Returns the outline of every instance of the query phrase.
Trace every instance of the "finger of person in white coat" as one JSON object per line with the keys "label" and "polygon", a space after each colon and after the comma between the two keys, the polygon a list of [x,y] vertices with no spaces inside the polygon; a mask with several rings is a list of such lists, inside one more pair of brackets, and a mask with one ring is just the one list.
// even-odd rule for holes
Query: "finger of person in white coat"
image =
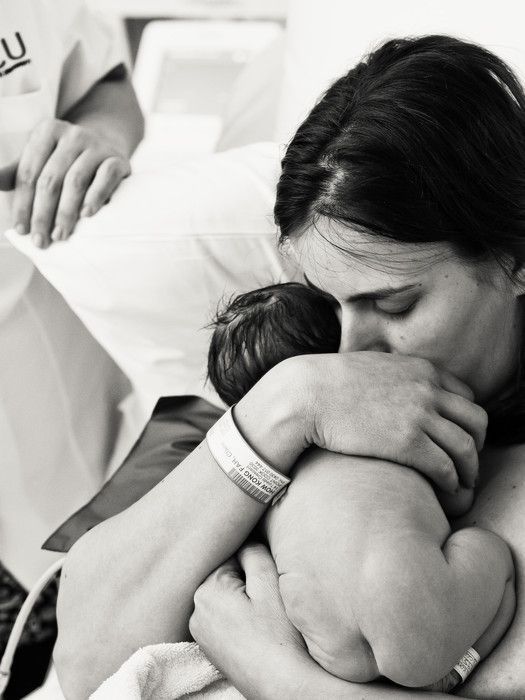
{"label": "finger of person in white coat", "polygon": [[101,153],[90,149],[81,153],[68,170],[65,176],[52,230],[51,237],[53,241],[65,240],[71,235],[79,218],[81,208],[88,190],[102,161]]}
{"label": "finger of person in white coat", "polygon": [[81,216],[92,216],[108,201],[123,179],[131,173],[129,161],[119,156],[112,156],[104,160],[100,165],[93,180],[85,196],[81,212]]}
{"label": "finger of person in white coat", "polygon": [[30,230],[32,212],[36,186],[39,177],[51,154],[54,150],[59,138],[59,133],[53,122],[45,122],[33,131],[22,153],[17,169],[13,207],[12,211],[14,226],[19,234],[28,234]]}
{"label": "finger of person in white coat", "polygon": [[31,233],[34,243],[45,247],[49,244],[51,233],[55,227],[55,219],[59,202],[61,198],[66,176],[70,168],[82,152],[83,146],[81,142],[70,139],[63,138],[58,143],[55,149],[44,166],[36,184],[31,219]]}

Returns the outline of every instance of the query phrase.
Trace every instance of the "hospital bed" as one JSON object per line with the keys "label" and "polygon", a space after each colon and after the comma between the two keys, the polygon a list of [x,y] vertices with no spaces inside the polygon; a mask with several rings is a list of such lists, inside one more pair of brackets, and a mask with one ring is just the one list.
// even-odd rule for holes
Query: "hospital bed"
{"label": "hospital bed", "polygon": [[[272,219],[273,193],[283,147],[324,87],[384,38],[429,33],[448,33],[484,44],[511,64],[523,78],[525,71],[525,58],[519,0],[503,0],[496,5],[444,0],[377,2],[358,6],[345,0],[291,0],[285,40],[269,43],[271,59],[259,60],[255,55],[234,83],[228,104],[235,105],[222,125],[218,143],[228,150],[215,155],[201,155],[182,163],[157,163],[145,157],[137,161],[137,171],[93,221],[82,222],[77,233],[66,243],[52,246],[47,252],[34,249],[28,240],[9,235],[14,245],[33,260],[44,276],[57,288],[89,330],[128,376],[134,390],[127,405],[122,407],[128,420],[114,464],[125,454],[159,396],[193,393],[220,406],[220,400],[204,382],[208,335],[204,328],[217,301],[224,295],[266,283],[270,279],[291,279],[298,271],[285,267],[274,247],[275,231]],[[254,97],[267,85],[277,86],[271,100],[258,104]],[[32,695],[34,699],[57,698],[44,688]]]}

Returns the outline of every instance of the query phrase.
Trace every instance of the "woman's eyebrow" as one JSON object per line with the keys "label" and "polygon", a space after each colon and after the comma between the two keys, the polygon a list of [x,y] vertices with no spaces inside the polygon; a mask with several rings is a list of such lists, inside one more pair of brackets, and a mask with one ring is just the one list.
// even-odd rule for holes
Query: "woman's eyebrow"
{"label": "woman's eyebrow", "polygon": [[[408,291],[420,286],[419,282],[398,287],[388,287],[370,291],[365,293],[361,293],[347,297],[344,301],[349,302],[363,300],[375,300],[384,299],[397,294]],[[327,292],[314,285],[309,279],[306,274],[303,273],[306,285],[324,295],[332,296]]]}

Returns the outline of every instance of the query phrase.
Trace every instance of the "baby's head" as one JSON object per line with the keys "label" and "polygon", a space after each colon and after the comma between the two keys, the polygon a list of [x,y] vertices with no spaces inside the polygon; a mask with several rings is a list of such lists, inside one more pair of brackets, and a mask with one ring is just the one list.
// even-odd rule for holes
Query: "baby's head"
{"label": "baby's head", "polygon": [[211,325],[214,329],[208,356],[208,376],[222,400],[229,405],[236,403],[267,371],[284,359],[294,356],[305,354],[337,352],[340,340],[340,325],[330,300],[326,297],[300,283],[290,282],[257,289],[235,297],[224,308],[219,310]]}

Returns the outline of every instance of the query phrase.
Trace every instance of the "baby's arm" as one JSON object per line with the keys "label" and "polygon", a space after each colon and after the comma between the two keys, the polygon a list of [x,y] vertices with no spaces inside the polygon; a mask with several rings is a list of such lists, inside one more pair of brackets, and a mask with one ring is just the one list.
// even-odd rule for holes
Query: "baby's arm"
{"label": "baby's arm", "polygon": [[359,609],[356,613],[361,630],[371,647],[380,673],[399,684],[412,687],[427,686],[444,677],[470,647],[480,640],[482,657],[489,653],[505,632],[514,612],[513,561],[507,545],[493,533],[476,528],[467,528],[454,533],[447,538],[443,545],[429,537],[401,539],[394,545],[391,540],[386,548],[377,547],[367,561],[367,569],[361,577],[362,590],[357,602]]}
{"label": "baby's arm", "polygon": [[514,609],[513,564],[508,548],[499,537],[475,527],[452,533],[430,485],[412,470],[381,461],[312,450],[301,458],[287,495],[264,519],[264,528],[280,574],[279,586],[288,616],[302,634],[313,658],[330,673],[350,681],[363,682],[385,675],[400,684],[412,687],[425,686],[444,678],[469,648],[474,645],[493,621],[506,589],[510,596],[509,605],[480,652],[482,657],[491,651],[510,623]]}

